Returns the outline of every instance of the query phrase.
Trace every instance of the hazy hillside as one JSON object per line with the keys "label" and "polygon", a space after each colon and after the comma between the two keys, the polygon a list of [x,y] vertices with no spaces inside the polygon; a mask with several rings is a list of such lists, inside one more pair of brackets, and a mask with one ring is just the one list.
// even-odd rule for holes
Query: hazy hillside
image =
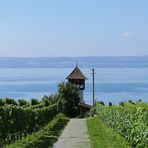
{"label": "hazy hillside", "polygon": [[23,58],[7,57],[1,57],[0,60],[0,68],[57,68],[74,67],[76,63],[77,61],[81,67],[85,67],[90,68],[95,67],[93,68],[106,67],[148,67],[148,56],[138,56],[136,57],[53,57],[39,57],[35,58],[27,57]]}

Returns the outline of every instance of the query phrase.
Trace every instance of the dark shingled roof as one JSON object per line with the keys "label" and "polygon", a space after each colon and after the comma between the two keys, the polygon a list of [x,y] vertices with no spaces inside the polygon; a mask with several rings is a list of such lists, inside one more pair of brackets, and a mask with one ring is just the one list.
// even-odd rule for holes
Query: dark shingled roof
{"label": "dark shingled roof", "polygon": [[87,79],[83,74],[77,65],[75,68],[71,73],[66,79],[79,79],[84,80],[82,79]]}
{"label": "dark shingled roof", "polygon": [[94,106],[87,104],[79,102],[81,103],[78,104],[80,108],[83,108],[90,109]]}

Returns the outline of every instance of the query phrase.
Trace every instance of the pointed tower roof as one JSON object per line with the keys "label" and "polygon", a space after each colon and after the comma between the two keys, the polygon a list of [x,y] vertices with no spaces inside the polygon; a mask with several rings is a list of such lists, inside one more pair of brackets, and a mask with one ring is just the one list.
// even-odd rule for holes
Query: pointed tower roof
{"label": "pointed tower roof", "polygon": [[81,71],[77,65],[75,68],[71,73],[66,79],[79,79],[83,80],[87,79]]}

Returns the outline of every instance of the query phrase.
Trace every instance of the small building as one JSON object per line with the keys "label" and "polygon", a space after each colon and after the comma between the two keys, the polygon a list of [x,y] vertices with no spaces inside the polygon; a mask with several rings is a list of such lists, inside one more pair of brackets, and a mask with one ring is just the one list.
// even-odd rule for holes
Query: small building
{"label": "small building", "polygon": [[91,105],[83,103],[79,103],[80,112],[80,116],[83,117],[85,117],[85,114],[89,111],[91,111],[89,110],[93,107]]}
{"label": "small building", "polygon": [[80,109],[80,116],[83,117],[84,117],[85,113],[90,110],[92,106],[87,104],[85,104],[83,93],[85,92],[83,92],[85,89],[85,80],[87,79],[83,73],[81,71],[77,65],[72,72],[68,75],[66,79],[68,79],[68,83],[69,82],[75,85],[80,91],[79,96],[80,94],[79,98],[80,96],[80,101],[79,105]]}
{"label": "small building", "polygon": [[77,86],[76,87],[80,90],[80,102],[82,103],[86,103],[84,101],[83,92],[85,88],[85,80],[87,79],[81,71],[77,65],[74,69],[66,79],[68,79],[68,83],[69,82],[73,84]]}

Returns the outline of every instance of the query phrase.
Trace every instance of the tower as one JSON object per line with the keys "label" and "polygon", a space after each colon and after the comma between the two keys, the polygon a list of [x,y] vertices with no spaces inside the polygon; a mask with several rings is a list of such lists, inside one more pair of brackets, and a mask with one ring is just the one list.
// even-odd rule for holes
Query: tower
{"label": "tower", "polygon": [[69,82],[75,85],[80,91],[80,103],[84,103],[83,92],[83,91],[85,88],[85,79],[87,79],[81,71],[77,65],[74,69],[66,79],[68,79],[68,83]]}

